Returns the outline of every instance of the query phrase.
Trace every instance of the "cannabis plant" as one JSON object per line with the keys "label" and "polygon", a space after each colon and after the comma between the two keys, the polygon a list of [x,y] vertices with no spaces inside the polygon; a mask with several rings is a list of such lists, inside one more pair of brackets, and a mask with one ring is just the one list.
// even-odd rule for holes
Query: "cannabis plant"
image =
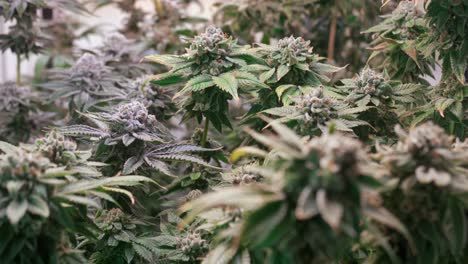
{"label": "cannabis plant", "polygon": [[418,102],[424,102],[424,94],[425,90],[423,86],[411,83],[407,84],[403,84],[399,81],[390,80],[386,72],[380,73],[368,68],[364,68],[355,78],[339,80],[343,85],[335,87],[329,87],[328,89],[333,92],[335,97],[341,98],[345,102],[353,107],[361,107],[363,111],[359,114],[359,118],[368,122],[378,135],[389,135],[395,125],[400,123],[399,115],[403,114]]}
{"label": "cannabis plant", "polygon": [[103,175],[99,170],[99,167],[107,166],[105,165],[107,164],[88,160],[92,155],[92,150],[78,150],[78,146],[76,142],[66,138],[56,131],[53,130],[43,137],[36,139],[35,144],[31,147],[46,157],[51,161],[60,166],[63,166],[66,170],[75,172],[83,176],[92,177],[98,177]]}
{"label": "cannabis plant", "polygon": [[446,134],[443,129],[431,123],[425,123],[406,132],[400,127],[395,128],[400,140],[393,146],[379,146],[376,158],[386,167],[388,180],[386,191],[383,195],[384,203],[394,214],[398,216],[407,227],[414,240],[416,247],[415,251],[411,251],[407,241],[397,234],[385,232],[389,242],[403,262],[423,263],[428,260],[435,262],[445,261],[462,262],[466,257],[466,237],[468,233],[467,218],[467,207],[463,197],[468,189],[468,142],[454,141],[453,137]]}
{"label": "cannabis plant", "polygon": [[87,214],[87,210],[91,208],[99,208],[102,199],[112,202],[116,202],[108,192],[124,193],[133,201],[133,195],[119,186],[139,185],[139,182],[150,182],[150,179],[139,176],[115,177],[92,180],[80,177],[78,172],[68,170],[54,163],[37,151],[32,151],[22,147],[17,147],[4,142],[0,142],[0,150],[5,153],[0,155],[0,229],[2,233],[0,240],[0,255],[5,263],[58,263],[63,261],[59,257],[70,257],[67,253],[68,245],[73,245],[76,234],[92,237],[93,224]]}
{"label": "cannabis plant", "polygon": [[95,263],[154,263],[156,257],[154,253],[155,247],[155,241],[150,237],[146,235],[142,232],[142,228],[147,225],[133,216],[125,214],[123,211],[117,208],[108,210],[100,211],[95,221],[98,227],[97,240],[86,240],[81,243],[81,247],[88,247],[94,252],[89,258]]}
{"label": "cannabis plant", "polygon": [[13,82],[6,82],[0,85],[0,119],[2,123],[2,128],[0,128],[0,139],[15,143],[27,141],[30,137],[32,135],[36,134],[51,121],[49,114],[45,113],[38,109],[39,95],[28,86],[18,86]]}
{"label": "cannabis plant", "polygon": [[85,53],[75,62],[71,68],[63,69],[55,69],[51,70],[51,82],[40,85],[51,90],[49,100],[52,101],[63,98],[69,100],[69,107],[72,114],[74,110],[82,111],[109,104],[109,102],[125,100],[126,96],[125,92],[117,88],[115,83],[119,81],[118,76],[111,72],[111,68],[105,65],[101,59],[89,53]]}
{"label": "cannabis plant", "polygon": [[130,80],[124,84],[128,99],[132,100],[136,100],[142,102],[147,108],[149,113],[154,115],[157,114],[162,117],[160,121],[166,120],[171,118],[176,113],[177,109],[172,101],[172,97],[174,96],[174,92],[165,88],[151,83],[147,81],[150,75],[143,75],[143,76]]}
{"label": "cannabis plant", "polygon": [[139,63],[141,50],[135,45],[134,41],[128,39],[120,33],[113,33],[108,36],[104,41],[102,45],[99,49],[100,55],[107,66],[112,68],[112,72],[115,72],[128,78],[133,78],[138,77],[148,72],[148,68],[147,65]]}
{"label": "cannabis plant", "polygon": [[[172,55],[152,55],[145,58],[150,61],[165,65],[171,68],[169,72],[151,77],[152,83],[162,85],[174,85],[184,82],[185,86],[175,95],[182,98],[181,107],[185,110],[184,119],[196,118],[200,123],[205,116],[207,128],[210,121],[216,129],[222,131],[222,125],[232,127],[227,115],[228,111],[228,100],[239,99],[239,89],[245,89],[257,86],[265,86],[252,74],[241,68],[254,59],[246,47],[239,46],[233,38],[228,36],[218,28],[208,27],[205,31],[191,40],[191,44],[186,53],[180,56]],[[202,146],[207,141],[205,137]]]}
{"label": "cannabis plant", "polygon": [[435,65],[435,61],[433,57],[424,56],[418,51],[417,46],[418,37],[427,32],[428,30],[424,16],[424,10],[417,6],[411,1],[406,0],[400,2],[397,7],[391,14],[383,16],[386,19],[379,24],[365,31],[365,33],[376,33],[375,39],[372,43],[374,52],[370,55],[370,60],[379,54],[384,54],[385,58],[381,65],[389,74],[392,79],[398,79],[407,82],[425,82],[420,77],[423,75],[433,76],[432,71]]}
{"label": "cannabis plant", "polygon": [[[229,263],[230,259],[243,254],[243,250],[251,251],[251,258],[269,259],[281,259],[281,263],[313,263],[345,260],[347,255],[352,254],[351,245],[360,243],[360,234],[368,227],[383,224],[397,229],[407,235],[406,230],[390,212],[384,208],[376,186],[379,186],[378,173],[361,142],[340,134],[327,134],[307,140],[301,138],[291,130],[281,124],[272,124],[277,135],[263,135],[253,131],[248,131],[251,136],[272,150],[264,167],[258,170],[265,179],[261,184],[250,185],[220,189],[185,205],[182,209],[189,212],[188,222],[195,214],[220,206],[229,206],[240,207],[246,211],[240,221],[219,234],[219,243],[206,258],[206,263]],[[245,153],[265,153],[261,150],[252,148],[247,152],[245,148],[238,151]]]}
{"label": "cannabis plant", "polygon": [[425,17],[429,26],[429,30],[421,37],[418,45],[425,56],[435,56],[438,51],[438,58],[443,61],[442,67],[445,75],[452,74],[462,84],[466,84],[466,79],[465,74],[468,62],[468,48],[465,35],[468,3],[465,1],[453,1],[436,0],[430,1],[426,4],[427,10]]}
{"label": "cannabis plant", "polygon": [[292,121],[294,125],[301,134],[310,135],[326,132],[331,124],[338,130],[343,131],[353,132],[352,128],[364,125],[369,125],[368,123],[357,118],[357,113],[365,111],[370,107],[366,106],[357,106],[353,107],[344,102],[341,102],[325,95],[324,88],[321,86],[310,91],[310,92],[299,97],[292,98],[294,105],[290,105],[268,109],[262,112],[279,118],[271,122],[274,123],[280,122],[284,123]]}
{"label": "cannabis plant", "polygon": [[182,219],[173,212],[169,211],[163,215],[160,226],[161,233],[154,238],[157,246],[156,252],[160,261],[168,260],[175,263],[195,263],[199,262],[207,252],[209,247],[209,240],[206,238],[210,236],[205,230],[199,229],[200,225],[200,221],[195,221],[190,225],[186,226],[182,229],[178,226],[183,222]]}
{"label": "cannabis plant", "polygon": [[114,174],[117,170],[121,170],[125,174],[130,174],[145,164],[153,171],[157,171],[167,175],[173,176],[166,161],[178,161],[191,162],[206,166],[211,166],[202,159],[189,153],[211,150],[188,144],[177,144],[167,143],[170,138],[168,130],[160,123],[156,119],[154,115],[150,114],[144,105],[136,100],[132,102],[120,105],[114,108],[111,112],[87,113],[83,115],[88,118],[98,126],[98,128],[82,125],[74,125],[66,127],[58,128],[59,132],[65,135],[89,139],[91,141],[97,144],[95,156],[105,162],[108,162],[114,165]]}
{"label": "cannabis plant", "polygon": [[[320,61],[324,59],[313,53],[313,49],[310,45],[310,41],[306,41],[300,37],[296,38],[291,36],[279,40],[276,45],[270,45],[260,44],[255,50],[264,61],[266,65],[254,65],[246,67],[254,67],[253,71],[258,72],[260,80],[271,86],[271,89],[259,91],[259,99],[262,105],[272,107],[280,105],[288,105],[292,103],[291,97],[299,96],[314,87],[327,83],[331,80],[327,75],[342,69],[331,65],[320,63]],[[270,97],[274,100],[270,103],[268,102]],[[271,94],[270,90],[277,94]]]}
{"label": "cannabis plant", "polygon": [[440,61],[442,72],[441,81],[437,84],[432,86],[428,94],[430,101],[421,108],[413,123],[417,123],[423,120],[431,119],[435,122],[450,129],[450,133],[454,134],[462,138],[466,137],[465,125],[466,121],[467,99],[466,86],[467,88],[466,75],[468,62],[467,45],[464,39],[466,28],[466,13],[467,3],[464,1],[430,1],[426,4],[427,10],[425,18],[429,28],[427,32],[419,37],[418,47],[420,51],[424,56],[434,58]]}

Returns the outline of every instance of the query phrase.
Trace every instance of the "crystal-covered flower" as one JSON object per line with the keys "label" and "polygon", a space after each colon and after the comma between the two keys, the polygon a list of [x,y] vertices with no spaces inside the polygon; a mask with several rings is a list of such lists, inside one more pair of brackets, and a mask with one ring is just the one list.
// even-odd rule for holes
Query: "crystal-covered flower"
{"label": "crystal-covered flower", "polygon": [[47,187],[41,180],[47,169],[51,169],[55,167],[49,160],[38,153],[26,151],[18,147],[16,150],[6,154],[0,155],[0,220],[6,215],[10,223],[15,225],[26,215],[33,215],[45,218],[49,217],[49,207],[46,201],[48,196]]}
{"label": "crystal-covered flower", "polygon": [[123,230],[131,230],[136,228],[136,225],[132,223],[132,221],[131,217],[125,214],[121,209],[117,208],[113,208],[108,211],[104,212],[103,217],[102,215],[100,226],[105,232],[114,233],[118,233],[122,231]]}
{"label": "crystal-covered flower", "polygon": [[85,52],[71,68],[69,71],[69,76],[70,80],[73,84],[77,88],[81,90],[86,90],[91,92],[100,90],[100,86],[99,84],[103,76],[109,71],[102,61],[101,61],[95,56]]}
{"label": "crystal-covered flower", "polygon": [[134,132],[144,130],[155,126],[157,121],[154,115],[149,114],[145,106],[140,102],[136,101],[132,101],[132,102],[118,106],[116,110],[113,114],[113,119],[123,126],[126,132]]}
{"label": "crystal-covered flower", "polygon": [[355,80],[355,84],[357,88],[357,92],[368,94],[372,95],[380,92],[379,90],[379,86],[385,82],[385,80],[382,74],[375,71],[369,68],[364,68],[360,73]]}
{"label": "crystal-covered flower", "polygon": [[176,111],[175,109],[171,109],[175,106],[172,101],[173,94],[171,90],[162,88],[155,85],[148,81],[149,75],[144,75],[140,77],[130,81],[125,87],[127,88],[128,98],[131,100],[137,100],[144,104],[148,109],[149,113],[156,113],[165,115],[169,114],[165,111],[170,109]]}
{"label": "crystal-covered flower", "polygon": [[52,153],[58,153],[64,151],[74,151],[77,149],[77,145],[74,141],[67,139],[62,135],[61,134],[54,131],[49,132],[47,136],[40,138],[36,140],[36,146],[38,150],[47,153],[51,154]]}
{"label": "crystal-covered flower", "polygon": [[29,87],[25,86],[18,86],[13,82],[7,82],[0,85],[0,112],[17,113],[21,105],[28,105],[30,101],[31,95],[31,91]]}
{"label": "crystal-covered flower", "polygon": [[440,127],[435,125],[431,122],[427,122],[411,130],[406,138],[405,143],[407,147],[410,152],[416,155],[421,155],[427,154],[431,151],[437,149],[450,149],[453,138],[446,134],[444,130]]}
{"label": "crystal-covered flower", "polygon": [[198,189],[193,189],[195,190],[192,190],[184,197],[186,201],[190,201],[195,199],[201,196],[203,193],[202,191]]}
{"label": "crystal-covered flower", "polygon": [[189,255],[193,255],[197,256],[201,252],[207,249],[208,248],[208,244],[206,240],[202,238],[202,236],[197,232],[188,232],[185,237],[179,237],[177,238],[178,246],[183,252],[184,254]]}
{"label": "crystal-covered flower", "polygon": [[400,138],[397,144],[391,147],[379,146],[378,156],[383,164],[388,170],[388,174],[394,176],[396,175],[405,179],[406,188],[412,187],[415,183],[426,184],[432,183],[440,187],[450,186],[456,189],[460,188],[462,189],[466,188],[466,166],[468,159],[468,141],[463,142],[459,140],[454,141],[453,137],[446,134],[442,128],[430,122],[428,122],[411,129],[408,134],[399,127],[395,129]]}
{"label": "crystal-covered flower", "polygon": [[[228,39],[227,35],[219,28],[213,26],[209,26],[205,31],[199,35],[194,37],[191,44],[190,49],[192,50],[196,50],[210,52],[214,52],[216,48],[218,48],[219,43]],[[219,53],[226,52],[222,50],[218,50],[220,51],[216,51]]]}
{"label": "crystal-covered flower", "polygon": [[392,13],[394,15],[401,16],[406,16],[409,18],[411,18],[416,17],[421,15],[415,4],[412,1],[404,0],[400,2],[397,7]]}
{"label": "crystal-covered flower", "polygon": [[103,43],[102,48],[101,48],[105,55],[108,55],[114,57],[119,57],[122,55],[128,55],[132,42],[123,35],[119,33],[113,33],[106,38]]}
{"label": "crystal-covered flower", "polygon": [[281,56],[281,63],[290,65],[295,64],[298,62],[300,56],[304,56],[312,54],[312,48],[310,45],[310,41],[306,41],[301,37],[295,38],[291,36],[279,40],[276,46],[280,52]]}
{"label": "crystal-covered flower", "polygon": [[335,103],[332,99],[324,95],[322,87],[318,87],[320,88],[315,89],[310,93],[303,96],[301,100],[296,106],[302,110],[305,116],[305,121],[311,121],[323,124],[327,121],[336,116],[336,110],[334,109]]}
{"label": "crystal-covered flower", "polygon": [[338,173],[342,175],[347,175],[351,176],[360,174],[361,172],[360,164],[366,162],[366,153],[361,142],[355,139],[338,134],[325,134],[320,137],[315,137],[310,141],[310,145],[315,152],[318,153],[320,160],[320,169],[334,173]]}

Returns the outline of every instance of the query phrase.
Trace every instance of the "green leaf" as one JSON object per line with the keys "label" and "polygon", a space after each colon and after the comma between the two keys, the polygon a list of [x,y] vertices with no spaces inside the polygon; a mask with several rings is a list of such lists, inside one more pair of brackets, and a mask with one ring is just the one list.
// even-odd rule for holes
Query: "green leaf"
{"label": "green leaf", "polygon": [[291,68],[289,66],[285,65],[280,65],[278,68],[276,74],[277,72],[277,81],[281,80],[290,70]]}
{"label": "green leaf", "polygon": [[285,106],[281,107],[278,107],[272,108],[262,111],[262,113],[266,113],[271,115],[276,116],[284,117],[296,114],[298,112],[295,106]]}
{"label": "green leaf", "polygon": [[347,108],[340,111],[339,112],[340,115],[346,115],[359,113],[367,111],[369,109],[374,108],[371,106],[359,106],[361,107]]}
{"label": "green leaf", "polygon": [[48,217],[50,213],[48,205],[42,198],[37,195],[31,195],[28,200],[28,206],[27,210],[32,214],[38,215],[43,217],[46,218]]}
{"label": "green leaf", "polygon": [[124,163],[123,172],[124,175],[127,175],[134,172],[136,170],[143,164],[144,160],[136,156],[134,156],[130,158]]}
{"label": "green leaf", "polygon": [[195,77],[194,77],[188,81],[184,87],[178,94],[183,94],[190,91],[194,91],[195,92],[200,91],[207,88],[215,85],[215,84],[212,79],[212,76],[211,76],[207,74],[203,74]]}
{"label": "green leaf", "polygon": [[449,107],[455,102],[455,100],[451,98],[439,98],[435,103],[435,107],[439,113],[442,117],[446,117],[444,115],[444,111]]}
{"label": "green leaf", "polygon": [[252,74],[248,72],[239,71],[235,71],[234,74],[238,82],[240,88],[254,88],[256,87],[269,88],[269,86],[261,82]]}
{"label": "green leaf", "polygon": [[169,168],[168,164],[156,158],[148,157],[145,156],[144,159],[146,163],[147,164],[152,168],[164,174],[169,176],[176,177],[171,171]]}
{"label": "green leaf", "polygon": [[180,56],[174,55],[161,55],[157,54],[155,55],[146,56],[145,59],[146,60],[156,63],[164,65],[170,67],[174,67],[181,64],[186,63],[189,61],[185,58]]}
{"label": "green leaf", "polygon": [[136,139],[136,138],[129,134],[125,134],[122,138],[122,143],[126,146],[128,146],[133,143]]}
{"label": "green leaf", "polygon": [[132,243],[132,246],[136,253],[141,257],[150,263],[152,262],[153,256],[152,252],[143,246],[135,243]]}
{"label": "green leaf", "polygon": [[245,66],[240,69],[243,71],[252,72],[269,71],[270,69],[271,68],[265,65],[257,64],[251,64],[246,66]]}
{"label": "green leaf", "polygon": [[6,210],[6,214],[9,220],[12,225],[16,225],[21,219],[24,215],[25,214],[28,207],[28,202],[25,200],[20,201],[16,200],[12,200],[9,204]]}
{"label": "green leaf", "polygon": [[465,213],[461,205],[457,203],[455,199],[451,199],[449,203],[448,214],[446,217],[446,221],[449,223],[445,227],[445,232],[446,232],[452,253],[456,256],[462,256],[464,248],[466,249],[467,236],[466,230],[467,232],[467,223]]}
{"label": "green leaf", "polygon": [[305,220],[309,219],[319,213],[315,200],[313,196],[313,192],[312,187],[308,186],[302,190],[299,196],[297,204],[295,211],[295,215],[297,219],[301,220]]}
{"label": "green leaf", "polygon": [[182,161],[194,163],[207,167],[215,169],[221,169],[219,168],[211,165],[202,159],[196,156],[187,154],[177,153],[175,154],[163,154],[153,155],[152,157],[163,160],[178,161]]}
{"label": "green leaf", "polygon": [[312,65],[312,70],[321,73],[335,73],[344,69],[348,66],[347,65],[343,67],[337,67],[332,65],[320,63],[316,63]]}
{"label": "green leaf", "polygon": [[275,72],[275,68],[273,68],[268,71],[264,72],[261,74],[260,74],[259,78],[261,82],[265,82],[269,80],[274,74]]}
{"label": "green leaf", "polygon": [[415,252],[416,247],[412,238],[409,232],[404,224],[396,217],[389,211],[382,207],[378,208],[364,207],[363,212],[366,216],[382,224],[392,228],[401,233],[408,241],[411,249]]}
{"label": "green leaf", "polygon": [[85,196],[73,195],[57,195],[57,197],[59,197],[71,203],[74,203],[83,205],[91,207],[98,208],[99,210],[100,206],[99,203],[94,199]]}
{"label": "green leaf", "polygon": [[238,88],[238,83],[233,73],[227,72],[229,73],[224,73],[218,76],[213,76],[213,81],[216,85],[218,87],[222,90],[232,95],[235,100],[239,99],[237,90]]}
{"label": "green leaf", "polygon": [[450,64],[453,72],[457,80],[463,85],[465,85],[465,71],[467,70],[466,59],[464,58],[460,58],[460,57],[456,52],[452,52],[450,55]]}
{"label": "green leaf", "polygon": [[268,203],[249,214],[246,223],[243,227],[242,233],[245,240],[249,242],[249,247],[267,247],[274,244],[279,237],[287,230],[278,228],[278,225],[287,217],[288,207],[286,203],[282,201],[278,201],[276,202]]}
{"label": "green leaf", "polygon": [[162,86],[171,85],[177,84],[183,81],[183,74],[170,72],[166,72],[168,73],[164,73],[151,76],[148,79],[151,83]]}
{"label": "green leaf", "polygon": [[62,190],[57,193],[60,195],[79,193],[105,186],[133,186],[138,184],[141,182],[150,182],[156,184],[158,184],[151,179],[143,176],[127,176],[117,176],[94,180],[84,180],[66,185]]}
{"label": "green leaf", "polygon": [[324,221],[332,228],[335,230],[339,229],[340,225],[343,215],[344,210],[343,206],[339,203],[332,201],[328,200],[326,192],[324,189],[317,190],[316,199],[317,208]]}
{"label": "green leaf", "polygon": [[298,87],[295,85],[291,84],[287,84],[285,85],[281,85],[276,88],[275,91],[279,99],[280,98],[281,98],[283,93],[287,90],[294,87]]}

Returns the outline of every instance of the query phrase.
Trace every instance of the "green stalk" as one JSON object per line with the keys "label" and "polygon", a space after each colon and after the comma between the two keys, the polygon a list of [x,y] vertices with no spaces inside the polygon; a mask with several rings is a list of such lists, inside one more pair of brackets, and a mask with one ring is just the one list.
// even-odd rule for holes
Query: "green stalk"
{"label": "green stalk", "polygon": [[205,125],[204,130],[202,135],[201,144],[202,147],[206,147],[208,131],[209,129],[209,120],[205,118]]}
{"label": "green stalk", "polygon": [[157,14],[159,17],[163,15],[164,13],[164,8],[162,3],[158,0],[153,0],[154,4]]}
{"label": "green stalk", "polygon": [[21,85],[21,56],[18,52],[16,55],[17,60],[16,77],[16,85],[19,86]]}

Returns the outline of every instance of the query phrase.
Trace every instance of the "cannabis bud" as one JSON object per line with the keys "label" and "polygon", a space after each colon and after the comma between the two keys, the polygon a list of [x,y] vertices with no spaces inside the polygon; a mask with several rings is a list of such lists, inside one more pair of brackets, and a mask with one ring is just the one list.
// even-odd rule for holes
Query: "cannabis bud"
{"label": "cannabis bud", "polygon": [[178,246],[185,254],[192,255],[196,255],[200,252],[208,248],[208,245],[206,240],[202,238],[200,234],[196,232],[188,232],[186,236],[186,237],[181,238],[177,238]]}
{"label": "cannabis bud", "polygon": [[98,60],[94,55],[88,53],[84,53],[79,59],[71,68],[69,71],[69,76],[70,80],[74,85],[75,87],[81,89],[79,90],[98,91],[100,87],[99,83],[104,75],[109,71],[102,61]]}
{"label": "cannabis bud", "polygon": [[0,155],[0,207],[7,210],[0,211],[0,220],[6,215],[11,224],[16,225],[22,219],[24,215],[30,214],[47,218],[49,215],[49,209],[47,201],[48,190],[46,185],[39,179],[45,174],[46,170],[56,166],[37,152],[28,152],[19,148],[11,153]]}
{"label": "cannabis bud", "polygon": [[283,59],[287,60],[287,62],[292,63],[290,64],[295,63],[295,60],[298,56],[309,53],[311,52],[310,41],[305,41],[302,37],[294,38],[293,36],[289,36],[279,40],[277,44],[277,48],[281,50],[282,55]]}
{"label": "cannabis bud", "polygon": [[[196,50],[208,52],[213,52],[217,48],[219,43],[227,39],[227,37],[225,33],[219,28],[213,26],[209,26],[204,32],[197,36],[195,36],[190,47],[191,50]],[[222,52],[224,51],[222,50],[221,50],[217,53]]]}
{"label": "cannabis bud", "polygon": [[382,74],[374,71],[373,70],[369,68],[364,68],[366,69],[363,69],[355,80],[355,83],[358,89],[357,90],[358,92],[372,95],[380,92],[379,90],[379,86],[385,82],[385,79],[384,79]]}
{"label": "cannabis bud", "polygon": [[124,213],[121,209],[117,208],[113,208],[105,213],[105,216],[103,217],[102,224],[101,228],[106,231],[110,231],[112,233],[117,233],[124,229],[130,230],[136,228],[136,225],[131,223],[131,220],[129,216]]}
{"label": "cannabis bud", "polygon": [[391,147],[379,147],[379,155],[384,165],[389,169],[389,173],[401,177],[405,177],[406,187],[408,188],[416,183],[425,184],[433,184],[439,187],[445,187],[450,185],[456,189],[464,180],[463,167],[468,159],[468,141],[462,142],[458,140],[453,143],[453,137],[446,134],[444,130],[430,122],[412,128],[407,134],[397,125],[396,132],[400,138],[399,143]]}
{"label": "cannabis bud", "polygon": [[124,128],[127,132],[134,132],[146,129],[146,128],[150,128],[156,125],[156,119],[154,115],[149,114],[145,106],[140,102],[136,101],[132,101],[132,102],[118,106],[116,110],[113,115],[114,120],[116,120],[121,124],[123,124]]}
{"label": "cannabis bud", "polygon": [[233,181],[232,179],[232,184],[236,185],[245,184],[249,184],[253,182],[256,182],[258,178],[256,175],[252,174],[245,173],[247,174],[238,175],[234,176]]}
{"label": "cannabis bud", "polygon": [[75,142],[67,139],[62,135],[61,134],[54,131],[50,131],[45,137],[40,138],[36,140],[36,145],[38,149],[38,150],[43,151],[48,153],[51,152],[59,152],[64,150],[69,151],[74,151],[78,148]]}
{"label": "cannabis bud", "polygon": [[13,82],[7,82],[0,85],[0,112],[17,113],[21,105],[27,105],[29,102],[29,98],[31,95],[31,91],[29,87],[25,86],[18,86]]}
{"label": "cannabis bud", "polygon": [[73,141],[67,139],[61,134],[54,131],[51,131],[44,137],[37,139],[35,143],[36,149],[48,157],[52,160],[56,161],[57,160],[61,160],[63,155],[65,151],[69,151],[73,152],[73,151],[77,150],[77,144]]}
{"label": "cannabis bud", "polygon": [[444,130],[440,127],[435,125],[431,122],[428,122],[417,127],[411,130],[406,138],[405,143],[409,151],[415,155],[424,155],[429,154],[432,150],[439,149],[450,149],[453,138],[447,135]]}
{"label": "cannabis bud", "polygon": [[301,100],[297,106],[304,111],[305,119],[307,121],[314,121],[320,124],[324,124],[325,122],[329,120],[336,114],[336,110],[334,108],[335,102],[331,98],[327,97],[323,94],[323,87],[319,87],[310,93],[303,96]]}
{"label": "cannabis bud", "polygon": [[186,201],[190,201],[195,199],[201,196],[204,193],[200,190],[196,189],[195,190],[191,190],[186,196],[185,195]]}
{"label": "cannabis bud", "polygon": [[321,136],[313,138],[310,142],[313,151],[319,155],[320,161],[319,163],[322,170],[346,176],[350,176],[359,175],[361,172],[360,164],[363,164],[366,159],[366,153],[361,142],[355,139],[338,134],[325,134]]}
{"label": "cannabis bud", "polygon": [[107,55],[114,56],[118,57],[122,55],[128,54],[129,52],[130,45],[132,42],[126,38],[126,37],[119,33],[113,33],[103,42],[103,46],[102,49],[106,56]]}
{"label": "cannabis bud", "polygon": [[435,169],[435,168],[423,166],[420,166],[416,168],[415,175],[417,180],[422,184],[428,184],[433,182],[436,185],[441,187],[449,185],[452,177],[449,173]]}
{"label": "cannabis bud", "polygon": [[399,3],[397,7],[392,13],[392,15],[402,16],[406,16],[408,18],[412,18],[416,17],[420,15],[415,5],[412,1],[404,0]]}

